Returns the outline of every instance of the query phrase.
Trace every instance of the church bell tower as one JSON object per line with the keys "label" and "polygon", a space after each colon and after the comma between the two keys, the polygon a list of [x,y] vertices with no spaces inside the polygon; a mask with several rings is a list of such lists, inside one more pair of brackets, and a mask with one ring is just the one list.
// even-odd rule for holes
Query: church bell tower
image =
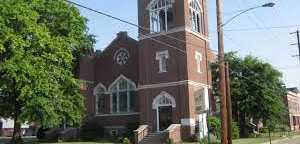
{"label": "church bell tower", "polygon": [[139,88],[138,92],[140,104],[140,120],[142,124],[147,124],[152,131],[161,131],[168,128],[172,124],[181,124],[181,133],[184,138],[188,138],[194,135],[198,129],[200,137],[206,136],[207,131],[206,122],[206,118],[209,106],[209,100],[208,95],[210,87],[210,74],[208,70],[208,59],[209,51],[207,17],[206,0],[138,0],[138,7],[139,27],[140,25],[139,34]]}

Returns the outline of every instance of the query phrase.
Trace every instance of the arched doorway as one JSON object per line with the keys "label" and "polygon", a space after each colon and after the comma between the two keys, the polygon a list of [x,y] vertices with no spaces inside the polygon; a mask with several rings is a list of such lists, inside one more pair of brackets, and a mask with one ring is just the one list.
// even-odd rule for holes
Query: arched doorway
{"label": "arched doorway", "polygon": [[172,118],[172,109],[176,107],[176,103],[175,99],[171,95],[166,92],[162,91],[158,96],[157,95],[153,101],[152,106],[152,107],[156,112],[156,130],[158,131],[162,131],[166,129],[173,123]]}

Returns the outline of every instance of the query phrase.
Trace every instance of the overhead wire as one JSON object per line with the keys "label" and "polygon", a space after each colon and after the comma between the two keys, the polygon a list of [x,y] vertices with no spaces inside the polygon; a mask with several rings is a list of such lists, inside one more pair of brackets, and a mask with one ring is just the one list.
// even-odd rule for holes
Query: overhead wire
{"label": "overhead wire", "polygon": [[[146,31],[153,32],[150,28],[144,27],[129,21],[125,20],[122,19],[106,13],[96,10],[80,4],[74,2],[69,0],[64,0],[67,2],[83,8],[94,12],[110,18],[120,21],[127,24],[141,29],[142,30]],[[199,45],[185,41],[175,37],[171,36],[167,34],[164,34],[160,36],[162,36],[178,41],[184,43],[199,47],[200,45]],[[181,48],[176,48],[173,46],[169,44],[163,44],[166,42],[162,42],[160,41],[159,43],[173,48],[181,52],[186,53],[185,51],[180,49]],[[159,41],[150,36],[139,33],[139,35],[143,36],[144,37],[148,38],[156,42],[158,42]],[[210,49],[208,50],[215,51],[211,49]]]}
{"label": "overhead wire", "polygon": [[223,30],[225,31],[238,31],[236,32],[243,31],[250,31],[265,30],[280,29],[286,29],[291,28],[300,27],[300,24],[295,24],[297,25],[286,25],[278,26],[262,27],[256,27],[256,28],[254,27],[250,28],[252,27],[246,28],[242,28],[228,29]]}
{"label": "overhead wire", "polygon": [[[149,30],[149,28],[142,27],[138,25],[128,21],[122,19],[109,14],[103,13],[105,12],[98,11],[88,7],[82,5],[71,1],[69,0],[64,0],[67,2],[75,5],[86,9],[94,12],[111,18],[122,22],[136,27],[140,28],[144,30]],[[177,47],[161,41],[153,38],[149,36],[141,34],[140,35],[150,39],[156,42],[167,46],[171,48],[173,48],[185,54],[186,54],[186,52]],[[162,35],[167,37],[169,38],[173,38],[171,39],[177,40],[181,42],[187,43],[186,41],[182,40],[179,39],[168,35]],[[245,79],[250,81],[251,82],[253,81],[249,79],[245,77],[244,77]],[[260,86],[261,85],[257,83],[253,83],[256,84],[258,86]],[[210,50],[215,52],[215,50],[208,49]],[[230,67],[229,70],[233,71],[234,72]],[[195,45],[194,43],[193,45]],[[216,56],[218,56],[217,54]]]}

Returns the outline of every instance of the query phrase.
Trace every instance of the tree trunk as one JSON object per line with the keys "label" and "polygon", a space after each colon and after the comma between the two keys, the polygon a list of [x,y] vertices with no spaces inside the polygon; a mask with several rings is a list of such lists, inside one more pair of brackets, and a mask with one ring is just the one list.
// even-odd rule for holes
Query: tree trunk
{"label": "tree trunk", "polygon": [[18,119],[15,119],[14,122],[14,129],[13,136],[11,142],[13,144],[22,144],[23,142],[22,138],[21,135],[22,137],[21,127],[21,123],[16,120]]}
{"label": "tree trunk", "polygon": [[14,128],[13,135],[11,141],[12,144],[22,144],[23,142],[22,138],[21,123],[19,120],[20,108],[20,106],[17,100],[15,102],[15,107],[14,122]]}
{"label": "tree trunk", "polygon": [[240,122],[239,120],[240,126],[240,136],[242,137],[246,137],[247,135],[247,131],[246,120],[245,116],[243,112],[241,112],[239,116],[240,118],[239,117]]}

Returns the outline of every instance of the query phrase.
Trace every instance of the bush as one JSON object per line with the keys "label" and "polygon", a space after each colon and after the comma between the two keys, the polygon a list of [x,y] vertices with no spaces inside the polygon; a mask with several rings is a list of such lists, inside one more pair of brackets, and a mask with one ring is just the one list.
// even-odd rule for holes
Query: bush
{"label": "bush", "polygon": [[166,140],[166,144],[175,144],[173,140],[169,138]]}
{"label": "bush", "polygon": [[127,138],[123,138],[122,140],[122,144],[131,144],[130,140]]}
{"label": "bush", "polygon": [[221,144],[221,142],[213,139],[211,137],[209,142],[207,137],[202,139],[197,143],[202,144]]}
{"label": "bush", "polygon": [[102,125],[101,125],[96,121],[87,121],[84,123],[83,124],[80,129],[80,138],[83,140],[95,140],[101,138],[103,138],[104,134],[104,129]]}
{"label": "bush", "polygon": [[137,122],[130,122],[132,123],[127,123],[126,125],[126,129],[127,129],[126,133],[124,133],[123,137],[125,138],[129,138],[129,140],[134,141],[134,135],[133,131],[137,129],[138,129],[139,125],[139,123]]}
{"label": "bush", "polygon": [[47,128],[39,128],[37,132],[37,138],[40,139],[45,139],[46,137],[46,136],[45,132],[51,129]]}
{"label": "bush", "polygon": [[209,116],[208,121],[209,132],[215,136],[219,139],[220,138],[221,130],[221,122],[219,118],[215,117],[210,117]]}
{"label": "bush", "polygon": [[[219,139],[221,138],[221,120],[219,118],[215,117],[209,117],[208,120],[209,132],[215,136]],[[239,138],[239,128],[236,122],[232,122],[232,139],[236,139]]]}
{"label": "bush", "polygon": [[237,124],[237,122],[232,122],[232,139],[238,139],[239,137],[239,132],[240,132],[239,128]]}

